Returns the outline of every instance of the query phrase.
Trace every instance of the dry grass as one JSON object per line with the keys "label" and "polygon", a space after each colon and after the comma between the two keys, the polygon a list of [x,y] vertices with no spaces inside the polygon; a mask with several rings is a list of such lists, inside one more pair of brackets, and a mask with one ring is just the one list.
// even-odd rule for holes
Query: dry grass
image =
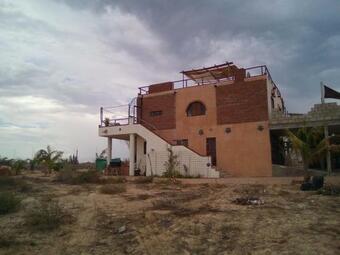
{"label": "dry grass", "polygon": [[117,194],[126,192],[126,186],[123,184],[106,184],[102,186],[101,186],[99,190],[101,194]]}
{"label": "dry grass", "polygon": [[89,183],[94,184],[102,183],[104,181],[100,179],[100,174],[95,170],[89,170],[84,172],[80,172],[75,170],[69,169],[64,169],[66,170],[62,170],[57,174],[56,179],[56,181],[59,182],[67,184],[78,185]]}
{"label": "dry grass", "polygon": [[[32,182],[33,188],[42,187],[36,192],[21,193],[23,209],[14,214],[1,215],[0,221],[0,254],[26,255],[37,254],[91,254],[95,255],[110,254],[276,254],[339,254],[340,196],[320,196],[315,192],[302,192],[297,185],[242,185],[237,183],[225,185],[216,184],[174,185],[170,182],[161,184],[156,183],[157,177],[152,183],[138,184],[131,182],[113,184],[83,184],[76,186],[64,185],[45,177],[43,182]],[[40,213],[35,213],[35,223],[28,223],[26,212],[35,202],[48,195],[54,198],[59,198],[61,212],[53,209],[41,209],[41,205],[32,206]],[[255,195],[265,199],[265,204],[258,206],[243,206],[232,203],[233,198]],[[52,226],[49,231],[41,231],[32,225],[49,226],[50,221]],[[118,195],[106,195],[97,191],[108,186],[111,193]],[[117,193],[116,187],[125,186],[122,193]],[[71,221],[67,215],[72,215],[76,221]],[[17,190],[8,186],[10,192]],[[7,229],[3,236],[1,229]],[[115,187],[111,192],[111,186]]]}
{"label": "dry grass", "polygon": [[329,196],[340,196],[340,185],[325,185],[325,186],[316,192],[319,194]]}
{"label": "dry grass", "polygon": [[4,176],[0,176],[0,191],[3,190],[10,190],[19,192],[24,193],[31,192],[32,190],[32,185],[29,183],[23,178],[14,177]]}
{"label": "dry grass", "polygon": [[25,216],[25,220],[26,226],[28,226],[30,230],[49,231],[54,230],[60,227],[62,224],[70,222],[71,217],[58,202],[53,200],[47,199],[48,200],[43,200],[39,202],[39,203],[32,207],[27,210]]}
{"label": "dry grass", "polygon": [[2,214],[6,214],[14,212],[19,208],[21,201],[21,200],[15,193],[11,192],[0,192],[0,215]]}
{"label": "dry grass", "polygon": [[152,183],[153,181],[153,177],[151,176],[140,176],[136,178],[135,177],[134,183],[139,184],[143,184]]}
{"label": "dry grass", "polygon": [[126,178],[121,176],[113,176],[115,177],[111,177],[104,180],[105,183],[110,184],[124,183],[127,182]]}
{"label": "dry grass", "polygon": [[0,249],[3,248],[8,248],[12,246],[17,246],[19,243],[16,238],[14,234],[9,232],[6,232],[1,229],[0,232]]}

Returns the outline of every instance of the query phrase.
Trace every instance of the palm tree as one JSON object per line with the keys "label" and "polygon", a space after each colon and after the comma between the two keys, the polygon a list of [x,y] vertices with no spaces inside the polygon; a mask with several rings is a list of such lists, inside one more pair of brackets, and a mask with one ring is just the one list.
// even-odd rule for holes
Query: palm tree
{"label": "palm tree", "polygon": [[52,170],[57,170],[59,164],[62,159],[63,152],[62,151],[52,150],[50,146],[49,147],[48,145],[46,150],[42,149],[37,152],[34,159],[38,162],[43,164],[47,167],[49,174],[50,172],[51,174]]}
{"label": "palm tree", "polygon": [[286,133],[291,143],[293,150],[299,154],[302,158],[304,171],[306,176],[308,175],[308,171],[309,165],[316,162],[322,158],[326,156],[327,151],[332,151],[336,152],[340,151],[340,145],[331,144],[331,137],[325,138],[323,134],[323,129],[320,127],[303,127],[294,131],[286,130]]}

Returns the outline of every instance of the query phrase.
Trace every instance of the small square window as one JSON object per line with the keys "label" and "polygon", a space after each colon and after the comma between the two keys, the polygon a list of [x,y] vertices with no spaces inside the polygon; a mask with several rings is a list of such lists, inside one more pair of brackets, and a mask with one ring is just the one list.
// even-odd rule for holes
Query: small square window
{"label": "small square window", "polygon": [[151,115],[153,117],[162,115],[162,111],[151,111],[150,113],[150,117]]}
{"label": "small square window", "polygon": [[179,140],[175,140],[177,146],[178,145],[182,145],[187,147],[188,145],[188,139],[183,139]]}

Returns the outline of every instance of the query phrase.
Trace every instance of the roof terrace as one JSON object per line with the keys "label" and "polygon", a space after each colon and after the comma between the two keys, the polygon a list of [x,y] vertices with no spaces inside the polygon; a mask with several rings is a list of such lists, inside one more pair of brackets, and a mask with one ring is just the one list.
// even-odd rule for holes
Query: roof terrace
{"label": "roof terrace", "polygon": [[153,93],[171,90],[184,88],[188,87],[222,83],[221,82],[242,80],[246,78],[256,77],[266,75],[268,79],[272,83],[274,88],[276,88],[280,96],[279,90],[274,82],[266,65],[255,66],[247,68],[239,68],[231,62],[226,62],[226,63],[209,67],[205,67],[198,69],[194,69],[181,72],[182,76],[182,80],[171,81],[162,83],[139,87],[139,95],[145,95]]}

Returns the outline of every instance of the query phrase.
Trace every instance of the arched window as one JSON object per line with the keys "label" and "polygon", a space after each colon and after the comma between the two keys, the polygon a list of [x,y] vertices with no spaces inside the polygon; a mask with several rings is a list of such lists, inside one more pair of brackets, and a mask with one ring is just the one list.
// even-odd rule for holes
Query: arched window
{"label": "arched window", "polygon": [[206,112],[206,108],[204,104],[198,101],[196,101],[189,104],[186,111],[188,117],[189,116],[194,116],[205,115]]}

